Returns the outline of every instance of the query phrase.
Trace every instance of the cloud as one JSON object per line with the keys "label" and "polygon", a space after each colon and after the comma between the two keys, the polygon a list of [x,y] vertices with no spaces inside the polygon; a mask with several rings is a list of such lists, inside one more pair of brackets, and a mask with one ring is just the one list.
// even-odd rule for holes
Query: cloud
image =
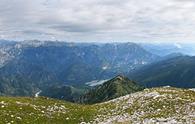
{"label": "cloud", "polygon": [[147,41],[145,42],[159,41],[163,42],[174,41],[180,42],[195,41],[195,0],[149,0],[145,1],[141,0],[81,0],[74,1],[68,0],[15,0],[10,1],[6,0],[0,0],[0,36],[6,39],[33,39],[48,40],[53,39],[75,41]]}

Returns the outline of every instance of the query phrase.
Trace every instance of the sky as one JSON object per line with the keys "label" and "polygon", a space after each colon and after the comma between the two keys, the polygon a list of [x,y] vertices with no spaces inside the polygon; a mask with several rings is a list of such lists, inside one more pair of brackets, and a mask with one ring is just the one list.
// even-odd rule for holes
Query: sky
{"label": "sky", "polygon": [[189,42],[195,42],[195,0],[0,0],[0,39],[29,40],[37,39],[40,40],[59,40],[75,42],[88,42],[92,41],[99,42],[121,42],[125,41],[140,42],[176,42],[180,43]]}

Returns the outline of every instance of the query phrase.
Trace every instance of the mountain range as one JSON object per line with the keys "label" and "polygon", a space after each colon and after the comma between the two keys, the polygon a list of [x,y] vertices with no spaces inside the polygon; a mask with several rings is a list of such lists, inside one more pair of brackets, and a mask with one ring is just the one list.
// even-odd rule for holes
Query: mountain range
{"label": "mountain range", "polygon": [[[108,81],[117,75],[124,75],[129,77],[129,79],[136,81],[140,85],[147,87],[170,86],[185,88],[190,88],[195,87],[194,70],[194,57],[190,56],[186,56],[180,53],[171,53],[165,56],[157,55],[147,51],[140,45],[133,43],[105,43],[101,44],[95,43],[74,43],[62,42],[40,41],[26,41],[22,42],[6,41],[2,41],[0,44],[0,95],[23,96],[33,96],[40,91],[46,96],[71,101],[75,101],[75,96],[77,97],[84,92],[92,88],[85,85],[89,82]],[[82,92],[73,92],[71,88],[78,89],[73,91],[84,91]],[[94,84],[90,84],[91,86],[95,86]],[[64,94],[71,94],[69,96]],[[56,89],[59,92],[55,92]]]}
{"label": "mountain range", "polygon": [[141,46],[148,51],[152,53],[160,56],[164,56],[168,55],[172,53],[181,53],[185,55],[187,55],[194,56],[195,54],[195,47],[194,49],[195,44],[193,43],[178,43],[171,42],[169,43],[143,43],[139,45]]}
{"label": "mountain range", "polygon": [[60,124],[112,124],[131,124],[144,123],[148,124],[155,123],[168,123],[172,124],[187,123],[191,124],[195,123],[195,101],[194,97],[195,93],[194,86],[195,88],[195,57],[186,55],[185,52],[179,52],[183,46],[176,44],[177,49],[172,50],[169,46],[156,51],[156,46],[144,46],[133,43],[77,43],[42,41],[29,41],[20,42],[10,41],[0,41],[0,109],[0,123],[5,123],[9,124],[16,123],[41,123],[49,124],[53,123]]}
{"label": "mountain range", "polygon": [[110,79],[115,76],[119,74],[126,74],[137,68],[150,63],[158,59],[158,56],[148,52],[137,44],[131,43],[100,44],[83,44],[60,42],[51,42],[47,41],[43,42],[39,41],[29,41],[27,42],[12,42],[7,44],[1,48],[1,51],[6,51],[8,58],[5,56],[0,56],[2,63],[0,70],[0,94],[4,95],[25,96],[33,95],[40,90],[42,90],[52,85],[65,85],[81,86],[88,82],[95,80],[99,80]]}

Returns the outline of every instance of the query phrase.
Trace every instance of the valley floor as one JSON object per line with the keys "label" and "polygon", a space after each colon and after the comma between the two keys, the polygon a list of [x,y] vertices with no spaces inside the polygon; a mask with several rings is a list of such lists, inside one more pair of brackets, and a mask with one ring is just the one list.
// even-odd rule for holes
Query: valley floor
{"label": "valley floor", "polygon": [[146,89],[143,91],[124,96],[107,102],[91,105],[82,105],[46,98],[40,97],[36,98],[18,97],[0,97],[0,123],[5,124],[23,124],[21,123],[28,124],[85,124],[121,124],[127,124],[131,123],[134,124],[141,123],[152,124],[154,123],[181,124],[185,123],[190,124],[195,124],[195,90],[191,89],[180,89],[168,87],[163,87],[159,88]]}

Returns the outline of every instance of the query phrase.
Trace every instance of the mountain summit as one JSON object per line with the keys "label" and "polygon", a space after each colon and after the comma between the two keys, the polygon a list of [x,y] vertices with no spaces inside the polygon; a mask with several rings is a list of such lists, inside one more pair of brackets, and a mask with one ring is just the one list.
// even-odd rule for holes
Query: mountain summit
{"label": "mountain summit", "polygon": [[81,101],[82,103],[86,103],[90,104],[97,103],[109,100],[122,96],[127,95],[127,94],[142,90],[144,88],[140,86],[135,82],[130,80],[124,76],[120,75],[119,75],[114,78],[108,81],[103,84],[96,87],[87,93],[83,96],[82,95]]}

